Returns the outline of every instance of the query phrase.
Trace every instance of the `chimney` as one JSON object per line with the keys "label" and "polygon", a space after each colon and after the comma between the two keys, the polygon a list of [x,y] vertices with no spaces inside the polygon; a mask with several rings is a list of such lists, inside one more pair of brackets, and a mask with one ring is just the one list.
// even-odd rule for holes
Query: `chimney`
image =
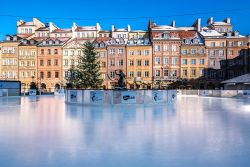
{"label": "chimney", "polygon": [[226,18],[225,22],[229,24],[231,24],[231,19],[230,18]]}
{"label": "chimney", "polygon": [[115,30],[115,26],[113,24],[112,26],[112,32],[116,31]]}
{"label": "chimney", "polygon": [[210,25],[214,23],[213,17],[210,17],[207,22],[208,25]]}
{"label": "chimney", "polygon": [[129,24],[127,28],[128,32],[132,31],[131,30],[131,26]]}
{"label": "chimney", "polygon": [[97,32],[98,31],[102,30],[101,29],[101,27],[99,23],[96,23]]}
{"label": "chimney", "polygon": [[196,27],[198,32],[201,32],[201,18],[199,18],[197,19],[197,23]]}
{"label": "chimney", "polygon": [[23,20],[19,20],[18,22],[17,20],[17,26],[19,26],[23,24],[25,22]]}
{"label": "chimney", "polygon": [[174,19],[171,24],[172,27],[176,27],[176,21]]}

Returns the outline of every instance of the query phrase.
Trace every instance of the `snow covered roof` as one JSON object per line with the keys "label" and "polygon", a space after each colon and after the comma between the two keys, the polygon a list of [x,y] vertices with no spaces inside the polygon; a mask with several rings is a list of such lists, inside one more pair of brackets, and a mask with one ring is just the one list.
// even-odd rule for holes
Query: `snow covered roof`
{"label": "snow covered roof", "polygon": [[152,30],[176,30],[176,28],[171,26],[165,25],[159,25],[154,27],[153,26]]}
{"label": "snow covered roof", "polygon": [[216,26],[219,25],[217,26],[222,25],[230,25],[232,24],[221,21],[216,22],[212,23],[212,25]]}
{"label": "snow covered roof", "polygon": [[242,75],[238,77],[237,77],[221,82],[225,84],[230,83],[250,83],[250,73],[248,74]]}
{"label": "snow covered roof", "polygon": [[76,31],[97,31],[97,27],[95,26],[77,26]]}
{"label": "snow covered roof", "polygon": [[42,28],[39,28],[35,31],[49,31],[49,27],[40,27]]}
{"label": "snow covered roof", "polygon": [[200,33],[202,36],[207,37],[223,37],[223,35],[218,32],[214,30],[207,30],[203,29]]}
{"label": "snow covered roof", "polygon": [[185,30],[186,31],[193,30],[197,29],[194,27],[176,27],[177,30]]}
{"label": "snow covered roof", "polygon": [[72,30],[70,29],[56,29],[51,33],[65,33],[72,32]]}
{"label": "snow covered roof", "polygon": [[119,28],[114,30],[117,32],[125,32],[129,31],[125,28]]}

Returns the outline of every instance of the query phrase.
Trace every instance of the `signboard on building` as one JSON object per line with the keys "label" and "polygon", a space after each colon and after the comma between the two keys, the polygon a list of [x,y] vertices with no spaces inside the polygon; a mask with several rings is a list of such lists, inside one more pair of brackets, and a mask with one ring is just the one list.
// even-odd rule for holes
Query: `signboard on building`
{"label": "signboard on building", "polygon": [[136,91],[122,91],[121,96],[121,103],[126,104],[132,104],[136,103]]}
{"label": "signboard on building", "polygon": [[104,92],[102,91],[91,91],[90,94],[90,101],[93,103],[99,103],[99,104],[104,102]]}

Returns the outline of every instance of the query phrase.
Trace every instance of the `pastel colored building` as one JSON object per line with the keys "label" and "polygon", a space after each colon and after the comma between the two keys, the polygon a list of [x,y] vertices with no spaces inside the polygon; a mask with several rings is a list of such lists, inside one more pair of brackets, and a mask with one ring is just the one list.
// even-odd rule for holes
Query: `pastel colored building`
{"label": "pastel colored building", "polygon": [[179,33],[181,40],[182,38],[181,53],[181,78],[184,79],[189,79],[187,80],[193,79],[204,78],[206,73],[208,60],[205,47],[204,42],[200,34],[195,31],[180,31]]}
{"label": "pastel colored building", "polygon": [[50,92],[60,88],[64,85],[63,80],[63,70],[62,66],[63,54],[63,47],[62,49],[63,44],[69,40],[69,38],[49,38],[42,41],[38,44],[38,49],[37,51],[38,55],[37,59],[38,63],[38,67],[37,74],[38,72],[38,77],[37,79],[40,86],[43,91],[48,91]]}
{"label": "pastel colored building", "polygon": [[153,76],[155,81],[159,82],[159,84],[164,84],[160,86],[165,86],[169,82],[174,81],[178,78],[179,78],[181,73],[180,62],[181,59],[180,54],[180,48],[182,41],[179,36],[178,30],[177,28],[173,26],[163,25],[157,25],[151,21],[149,26],[151,34],[151,39],[153,50]]}
{"label": "pastel colored building", "polygon": [[31,81],[32,82],[37,82],[37,41],[30,39],[32,40],[22,39],[18,47],[19,49],[18,62],[19,80],[20,80],[22,84],[22,88],[24,88],[27,90],[29,90]]}
{"label": "pastel colored building", "polygon": [[153,77],[152,67],[153,63],[152,62],[152,47],[149,39],[145,39],[142,37],[138,38],[134,38],[136,39],[131,38],[127,43],[126,49],[127,59],[127,87],[131,89],[135,89],[150,88],[152,87],[152,75]]}
{"label": "pastel colored building", "polygon": [[16,35],[13,36],[7,35],[5,40],[1,42],[1,71],[0,78],[4,80],[18,80],[19,76],[18,75],[19,71],[18,70],[18,57],[19,59],[18,52],[18,46],[20,42],[21,38]]}

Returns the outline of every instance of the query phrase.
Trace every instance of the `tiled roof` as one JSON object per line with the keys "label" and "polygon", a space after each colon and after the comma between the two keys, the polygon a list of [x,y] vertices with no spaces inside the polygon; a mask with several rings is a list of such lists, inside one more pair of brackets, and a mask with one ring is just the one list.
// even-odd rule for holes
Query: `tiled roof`
{"label": "tiled roof", "polygon": [[18,37],[23,38],[28,38],[32,36],[34,34],[17,34]]}
{"label": "tiled roof", "polygon": [[77,26],[76,31],[96,31],[97,30],[96,26]]}
{"label": "tiled roof", "polygon": [[23,24],[19,25],[19,27],[22,26],[35,26],[33,22],[24,22]]}
{"label": "tiled roof", "polygon": [[42,28],[39,28],[35,31],[49,31],[49,27],[40,27]]}
{"label": "tiled roof", "polygon": [[56,29],[51,33],[65,33],[72,32],[72,30],[70,29]]}
{"label": "tiled roof", "polygon": [[211,24],[216,26],[217,25],[232,25],[230,23],[222,22],[215,22],[213,23]]}
{"label": "tiled roof", "polygon": [[196,35],[196,31],[179,31],[179,34],[180,38],[194,38]]}
{"label": "tiled roof", "polygon": [[218,32],[214,30],[203,30],[199,33],[203,36],[206,37],[222,37],[223,35]]}

